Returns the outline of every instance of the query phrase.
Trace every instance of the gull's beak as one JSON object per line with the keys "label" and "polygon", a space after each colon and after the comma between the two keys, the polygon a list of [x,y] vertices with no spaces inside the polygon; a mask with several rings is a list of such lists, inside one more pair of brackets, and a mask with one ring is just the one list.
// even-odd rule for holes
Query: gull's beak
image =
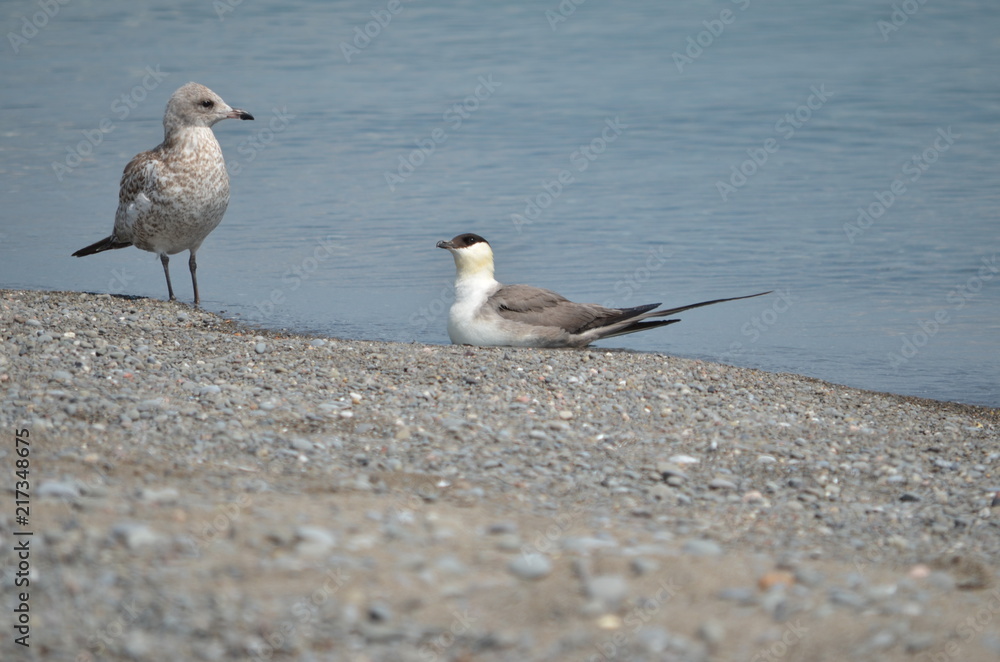
{"label": "gull's beak", "polygon": [[254,117],[249,113],[243,110],[239,109],[231,109],[229,113],[226,116],[227,119],[254,120]]}
{"label": "gull's beak", "polygon": [[445,241],[441,241],[437,242],[436,247],[446,249],[454,249],[454,244],[449,240]]}

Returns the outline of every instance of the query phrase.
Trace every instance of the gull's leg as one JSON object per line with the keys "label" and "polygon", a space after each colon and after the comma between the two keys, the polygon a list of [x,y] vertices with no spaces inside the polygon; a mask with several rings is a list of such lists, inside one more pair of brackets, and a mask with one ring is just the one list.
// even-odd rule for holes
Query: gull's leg
{"label": "gull's leg", "polygon": [[169,257],[165,252],[160,255],[161,264],[162,264],[168,288],[169,300],[172,301],[176,300],[172,287],[169,271]]}
{"label": "gull's leg", "polygon": [[194,295],[194,305],[200,305],[200,299],[196,275],[196,270],[197,268],[195,251],[193,248],[190,252],[189,265],[192,280]]}

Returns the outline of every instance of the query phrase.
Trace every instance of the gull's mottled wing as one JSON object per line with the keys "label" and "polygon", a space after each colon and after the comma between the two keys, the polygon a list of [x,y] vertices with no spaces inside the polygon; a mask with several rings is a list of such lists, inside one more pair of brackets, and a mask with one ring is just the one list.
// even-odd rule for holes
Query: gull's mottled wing
{"label": "gull's mottled wing", "polygon": [[129,162],[123,173],[120,186],[119,205],[116,213],[114,235],[121,241],[132,241],[133,232],[136,222],[150,212],[154,199],[158,199],[159,183],[158,175],[161,163],[155,150],[140,153]]}

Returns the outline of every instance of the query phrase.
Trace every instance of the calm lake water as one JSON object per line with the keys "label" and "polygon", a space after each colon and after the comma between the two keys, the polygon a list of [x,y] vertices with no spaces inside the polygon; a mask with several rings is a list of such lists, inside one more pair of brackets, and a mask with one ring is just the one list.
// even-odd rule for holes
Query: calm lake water
{"label": "calm lake water", "polygon": [[[276,2],[227,0],[171,3],[169,8],[129,1],[5,2],[0,104],[0,286],[167,296],[157,257],[133,248],[76,260],[69,253],[111,232],[121,171],[131,156],[160,142],[162,110],[172,90],[194,79],[258,118],[215,126],[232,175],[232,200],[224,221],[199,250],[199,279],[205,307],[256,325],[351,338],[447,344],[446,310],[451,301],[452,259],[434,243],[467,230],[487,236],[496,251],[499,280],[547,286],[577,300],[625,306],[658,301],[670,306],[773,289],[775,295],[687,312],[681,324],[598,344],[798,373],[853,386],[979,404],[1000,406],[1000,167],[1000,4],[980,2],[611,2]],[[181,300],[192,300],[185,256],[176,256],[172,273]]]}

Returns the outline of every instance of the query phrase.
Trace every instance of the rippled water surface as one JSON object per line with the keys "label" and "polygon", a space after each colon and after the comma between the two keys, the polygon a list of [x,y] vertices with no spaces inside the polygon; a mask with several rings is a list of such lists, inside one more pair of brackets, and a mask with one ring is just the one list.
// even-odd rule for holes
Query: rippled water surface
{"label": "rippled water surface", "polygon": [[[160,142],[163,106],[172,91],[191,79],[205,84],[258,119],[215,126],[231,172],[232,200],[224,222],[199,250],[199,278],[205,307],[263,326],[357,338],[444,343],[453,264],[434,242],[468,230],[488,237],[497,253],[499,279],[551,287],[572,298],[624,306],[658,301],[670,306],[775,288],[776,295],[684,313],[682,324],[599,344],[806,374],[852,386],[1000,406],[1000,277],[998,224],[1000,93],[1000,4],[963,2],[924,4],[904,21],[889,2],[618,2],[590,0],[563,17],[556,2],[220,2],[145,3],[72,1],[46,17],[36,2],[4,2],[3,94],[0,98],[0,287],[128,293],[163,298],[167,290],[155,255],[131,249],[75,260],[69,253],[110,233],[122,168],[133,155]],[[192,298],[183,255],[173,259],[175,287],[183,300]]]}

